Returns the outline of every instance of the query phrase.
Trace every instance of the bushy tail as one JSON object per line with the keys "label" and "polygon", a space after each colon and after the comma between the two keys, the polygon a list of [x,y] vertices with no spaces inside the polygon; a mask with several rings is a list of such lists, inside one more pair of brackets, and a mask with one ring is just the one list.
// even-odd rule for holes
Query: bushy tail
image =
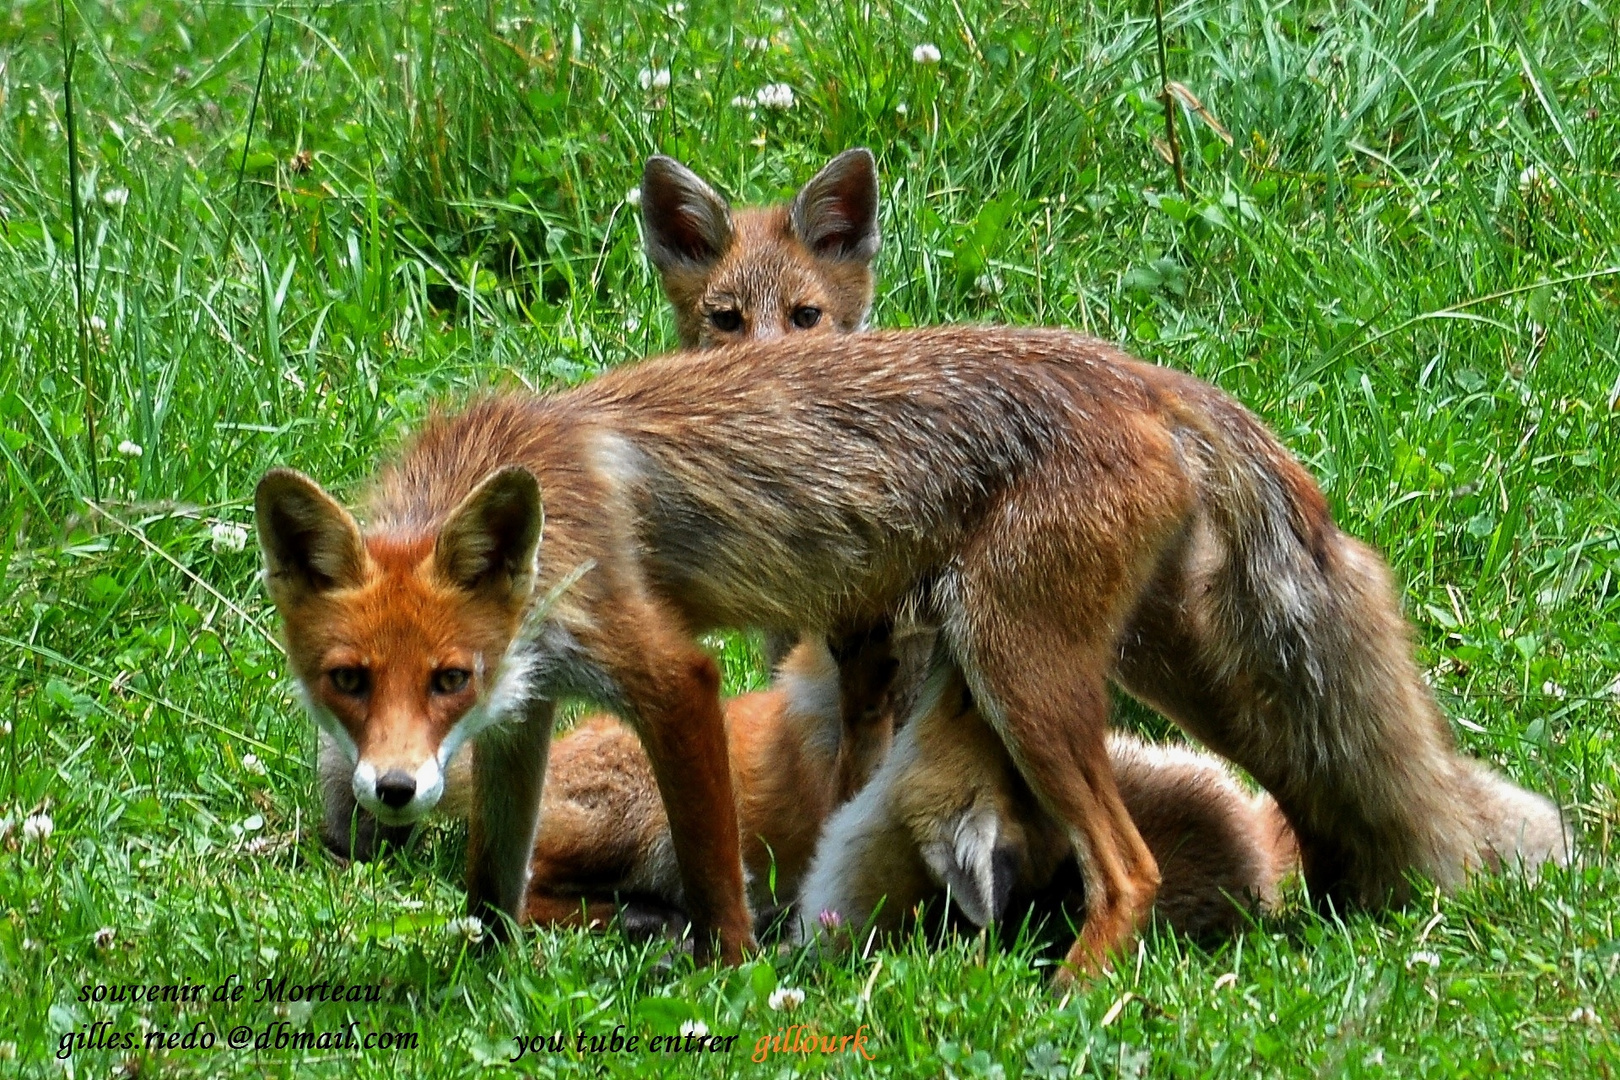
{"label": "bushy tail", "polygon": [[[1409,870],[1419,870],[1445,887],[1456,885],[1475,867],[1548,858],[1547,804],[1456,753],[1449,729],[1414,660],[1410,628],[1402,615],[1391,575],[1377,553],[1337,529],[1314,482],[1258,420],[1219,392],[1196,383],[1183,393],[1197,403],[1187,427],[1204,499],[1185,549],[1164,576],[1169,595],[1146,621],[1165,632],[1158,663],[1122,667],[1145,692],[1199,739],[1248,769],[1273,794],[1298,838],[1306,880],[1317,897],[1375,906],[1407,896]],[[1515,838],[1481,820],[1475,806],[1484,778],[1502,808],[1517,791],[1520,821],[1534,825]]]}

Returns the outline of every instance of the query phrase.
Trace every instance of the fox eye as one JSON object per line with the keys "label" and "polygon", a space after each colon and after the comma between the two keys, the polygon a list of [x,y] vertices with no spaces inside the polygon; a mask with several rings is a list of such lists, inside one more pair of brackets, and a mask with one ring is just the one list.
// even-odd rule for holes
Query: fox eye
{"label": "fox eye", "polygon": [[332,668],[328,674],[334,688],[343,695],[356,697],[364,695],[369,690],[369,673],[366,668],[358,666]]}
{"label": "fox eye", "polygon": [[822,313],[821,309],[813,306],[806,305],[797,307],[791,312],[791,318],[794,325],[801,329],[809,329],[814,327],[819,323]]}
{"label": "fox eye", "polygon": [[464,669],[452,668],[445,668],[434,673],[431,680],[432,689],[434,693],[447,695],[459,693],[467,686],[470,679],[470,672]]}
{"label": "fox eye", "polygon": [[732,333],[740,330],[743,324],[743,318],[741,312],[736,309],[721,309],[710,312],[709,319],[712,325],[721,332]]}

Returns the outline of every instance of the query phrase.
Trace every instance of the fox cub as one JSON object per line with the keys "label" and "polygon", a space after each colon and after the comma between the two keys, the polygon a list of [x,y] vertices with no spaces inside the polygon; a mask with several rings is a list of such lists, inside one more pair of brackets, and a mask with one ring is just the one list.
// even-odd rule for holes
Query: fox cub
{"label": "fox cub", "polygon": [[[1053,907],[1075,917],[1086,909],[1069,834],[1033,797],[994,731],[975,711],[962,680],[946,675],[943,686],[931,686],[868,785],[829,818],[796,908],[795,937],[811,940],[835,928],[900,930],[921,905],[946,890],[958,911],[976,927]],[[1217,758],[1187,748],[1152,745],[1124,733],[1111,733],[1106,743],[1123,802],[1157,864],[1162,878],[1154,908],[1155,915],[1183,935],[1206,938],[1238,931],[1250,913],[1271,910],[1277,902],[1279,881],[1297,865],[1298,852],[1292,831],[1273,798],[1248,793]]]}
{"label": "fox cub", "polygon": [[863,327],[873,299],[872,261],[880,248],[877,169],[870,151],[860,147],[840,153],[807,183],[789,204],[735,209],[707,183],[674,159],[656,155],[647,161],[640,190],[646,251],[674,311],[681,347],[691,349],[806,332],[847,334]]}
{"label": "fox cub", "polygon": [[[895,667],[882,648],[861,648],[857,662],[840,664],[826,640],[807,636],[787,656],[769,690],[741,695],[725,702],[725,725],[750,902],[755,912],[765,912],[796,895],[825,818],[865,782],[887,750],[893,727],[887,696]],[[630,903],[623,913],[628,929],[646,910],[670,912],[677,919],[687,907],[652,767],[633,730],[615,719],[597,715],[556,740],[546,774],[540,830],[534,852],[526,912],[533,924],[605,923],[614,913],[616,895]],[[878,702],[878,707],[855,716],[845,714],[840,703],[849,700]]]}
{"label": "fox cub", "polygon": [[1161,872],[1124,804],[1106,742],[1110,677],[1252,775],[1274,796],[1294,831],[1313,896],[1374,906],[1406,898],[1414,869],[1451,888],[1475,868],[1562,858],[1567,835],[1552,803],[1524,793],[1513,821],[1497,824],[1417,668],[1389,574],[1373,551],[1338,530],[1316,485],[1256,418],[1210,385],[1069,331],[957,326],[926,330],[794,337],[687,353],[617,369],[571,390],[490,398],[431,422],[371,486],[364,528],[307,476],[275,469],[260,482],[255,505],[268,585],[284,624],[290,663],[313,714],[350,761],[354,796],[386,825],[418,821],[441,797],[445,765],[469,741],[475,758],[468,877],[469,912],[496,921],[523,912],[555,699],[593,697],[626,718],[641,738],[657,781],[700,956],[717,936],[721,957],[735,963],[753,943],[717,668],[693,635],[718,626],[851,633],[903,616],[938,630],[937,678],[960,678],[1038,805],[1065,831],[1083,878],[1085,917],[1066,970],[1096,970],[1122,949],[1151,910]]}

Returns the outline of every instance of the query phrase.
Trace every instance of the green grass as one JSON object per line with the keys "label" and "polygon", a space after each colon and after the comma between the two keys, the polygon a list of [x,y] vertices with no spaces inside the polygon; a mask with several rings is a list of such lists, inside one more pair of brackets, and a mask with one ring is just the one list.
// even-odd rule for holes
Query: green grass
{"label": "green grass", "polygon": [[[1412,5],[1195,0],[1166,10],[1169,68],[1229,134],[1181,110],[1186,196],[1153,144],[1163,133],[1151,6],[991,0],[832,3],[808,10],[603,4],[113,2],[70,8],[82,242],[75,248],[58,5],[0,4],[0,651],[0,941],[0,1075],[165,1076],[636,1074],[645,1055],[539,1055],[503,1071],[517,1033],[667,1031],[690,1015],[739,1038],[739,1053],[670,1065],[675,1072],[1026,1076],[1612,1076],[1620,1059],[1620,876],[1612,867],[1620,682],[1620,9],[1607,0]],[[349,492],[432,403],[489,384],[571,383],[674,342],[625,197],[649,152],[671,152],[742,199],[778,198],[853,143],[876,150],[886,185],[877,324],[980,320],[1079,326],[1216,381],[1266,417],[1320,478],[1342,525],[1385,551],[1405,583],[1423,659],[1466,747],[1569,807],[1586,860],[1535,885],[1498,879],[1379,918],[1321,919],[1299,903],[1215,951],[1157,934],[1117,975],[1070,999],[1053,998],[1027,946],[915,945],[830,961],[784,954],[739,971],[695,970],[609,937],[537,933],[503,954],[475,955],[445,924],[460,913],[459,835],[432,828],[412,854],[338,870],[314,841],[313,729],[290,699],[253,553],[214,539],[214,526],[251,526],[248,495],[264,468],[287,462]],[[120,1031],[256,1028],[284,1019],[296,1030],[414,1031],[414,1051],[55,1051],[61,1034],[104,1020]],[[220,982],[231,975],[379,983],[380,1003],[282,1008],[260,1003],[101,1005],[76,1001],[84,983]],[[839,1034],[868,1023],[875,1060],[749,1060],[754,1040],[788,1022],[763,1001],[778,981],[808,992],[793,1018]],[[793,109],[738,108],[732,100],[776,81],[794,87]],[[728,686],[759,681],[746,646],[730,643]],[[18,823],[42,811],[56,827],[41,843]],[[936,68],[910,58],[924,40],[944,53]],[[639,72],[664,67],[670,87],[642,89]]]}

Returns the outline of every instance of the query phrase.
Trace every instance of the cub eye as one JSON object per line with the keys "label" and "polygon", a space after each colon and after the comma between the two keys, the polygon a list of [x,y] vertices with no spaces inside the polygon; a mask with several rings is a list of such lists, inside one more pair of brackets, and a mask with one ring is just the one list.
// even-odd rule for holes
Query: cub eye
{"label": "cub eye", "polygon": [[466,669],[448,668],[433,673],[431,684],[434,693],[447,695],[459,693],[467,686],[470,679],[470,674]]}
{"label": "cub eye", "polygon": [[327,674],[334,688],[341,694],[355,697],[362,696],[369,690],[369,673],[366,668],[358,666],[332,668]]}
{"label": "cub eye", "polygon": [[741,312],[735,309],[722,309],[713,311],[709,315],[709,320],[714,327],[721,332],[732,333],[740,330],[743,324],[743,318]]}
{"label": "cub eye", "polygon": [[801,329],[809,329],[815,327],[819,322],[822,312],[819,308],[807,305],[794,308],[791,314],[791,319],[794,325]]}

